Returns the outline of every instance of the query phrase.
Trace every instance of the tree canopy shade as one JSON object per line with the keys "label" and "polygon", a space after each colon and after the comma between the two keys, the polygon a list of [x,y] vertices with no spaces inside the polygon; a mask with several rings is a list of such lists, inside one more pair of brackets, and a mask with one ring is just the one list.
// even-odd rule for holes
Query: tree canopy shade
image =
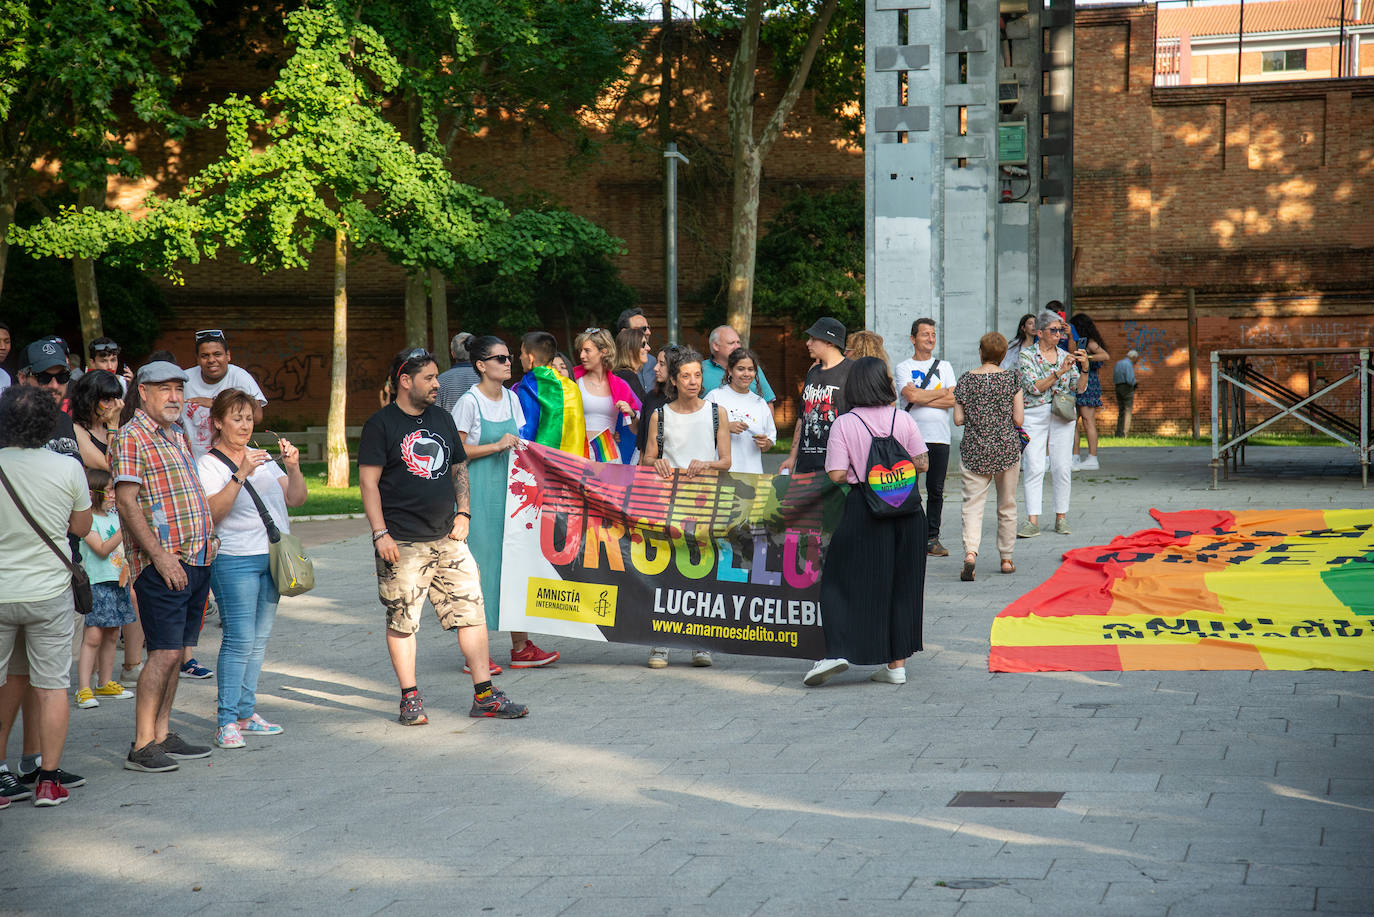
{"label": "tree canopy shade", "polygon": [[619,251],[620,243],[586,220],[558,211],[523,211],[513,216],[502,203],[452,179],[439,158],[415,150],[383,115],[384,104],[397,87],[402,69],[378,32],[330,6],[300,9],[287,16],[289,56],[276,81],[257,102],[237,95],[209,109],[206,122],[225,131],[226,151],[190,179],[183,194],[170,200],[148,199],[146,215],[136,220],[126,213],[70,208],[15,237],[35,252],[134,261],[177,278],[177,261],[213,257],[225,246],[263,271],[306,266],[318,246],[329,240],[334,250],[334,335],[328,438],[330,487],[346,485],[348,461],[343,429],[347,371],[347,265],[350,252],[378,252],[407,269],[457,271],[492,262],[502,274],[531,270],[544,258],[580,248],[610,253]]}
{"label": "tree canopy shade", "polygon": [[790,318],[800,330],[809,327],[819,318],[830,314],[852,330],[865,326],[865,230],[862,186],[852,185],[821,194],[808,190],[793,195],[767,226],[759,241],[756,304],[760,313]]}
{"label": "tree canopy shade", "polygon": [[[83,204],[102,204],[108,175],[138,175],[142,169],[125,141],[136,123],[157,125],[178,137],[193,123],[173,110],[168,101],[177,83],[177,69],[186,57],[199,27],[194,0],[57,0],[41,3],[0,0],[0,113],[5,117],[0,132],[0,287],[2,291],[11,229],[19,196],[29,190],[38,175],[33,166],[41,160],[56,169],[55,179]],[[82,257],[74,265],[83,336],[88,340],[101,335],[101,321],[93,265]]]}

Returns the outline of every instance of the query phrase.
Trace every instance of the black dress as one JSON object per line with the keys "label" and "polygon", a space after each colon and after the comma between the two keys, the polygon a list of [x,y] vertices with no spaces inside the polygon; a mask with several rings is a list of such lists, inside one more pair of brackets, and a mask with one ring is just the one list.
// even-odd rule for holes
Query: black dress
{"label": "black dress", "polygon": [[869,511],[861,485],[850,485],[841,521],[830,542],[823,569],[821,587],[822,622],[829,658],[843,658],[856,665],[877,665],[903,659],[922,649],[922,635],[924,580],[927,551],[927,520],[923,510],[908,516],[877,518]]}

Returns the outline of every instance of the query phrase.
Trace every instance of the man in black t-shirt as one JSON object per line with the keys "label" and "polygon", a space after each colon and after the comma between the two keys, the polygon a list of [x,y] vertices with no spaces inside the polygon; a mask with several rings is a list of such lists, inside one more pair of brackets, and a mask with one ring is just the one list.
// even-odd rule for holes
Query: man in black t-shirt
{"label": "man in black t-shirt", "polygon": [[488,640],[478,568],[466,542],[469,525],[469,482],[466,455],[451,415],[435,405],[439,389],[437,364],[429,352],[420,347],[396,355],[389,378],[393,402],[372,415],[363,427],[359,452],[359,473],[363,506],[372,530],[380,599],[387,612],[387,648],[401,688],[399,723],[419,726],[428,722],[415,678],[416,639],[423,602],[428,595],[444,630],[454,630],[474,681],[473,717],[519,718],[528,714],[528,707],[514,703],[491,683]]}
{"label": "man in black t-shirt", "polygon": [[825,457],[830,429],[835,419],[849,408],[843,391],[853,362],[844,357],[846,327],[834,317],[822,317],[807,332],[808,338],[806,344],[809,354],[816,362],[808,371],[805,379],[799,416],[794,432],[791,453],[779,468],[795,473],[824,471]]}

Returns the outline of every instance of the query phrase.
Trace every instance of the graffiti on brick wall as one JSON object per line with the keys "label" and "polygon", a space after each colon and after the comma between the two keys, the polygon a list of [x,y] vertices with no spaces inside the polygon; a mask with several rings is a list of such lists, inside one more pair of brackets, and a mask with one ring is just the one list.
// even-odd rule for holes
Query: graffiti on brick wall
{"label": "graffiti on brick wall", "polygon": [[[1241,346],[1259,348],[1337,348],[1370,346],[1374,341],[1374,332],[1368,319],[1310,319],[1282,321],[1263,319],[1240,325]],[[1303,395],[1321,390],[1353,372],[1358,362],[1357,354],[1294,354],[1280,357],[1251,357],[1247,361],[1251,368]],[[1323,396],[1318,404],[1348,418],[1359,417],[1359,385],[1351,380]],[[1279,423],[1279,429],[1313,432],[1298,421],[1285,420]],[[1263,417],[1272,413],[1272,407],[1256,398],[1249,398]]]}
{"label": "graffiti on brick wall", "polygon": [[298,353],[290,356],[274,366],[253,363],[247,368],[257,381],[269,402],[296,402],[308,397],[312,372],[324,373],[327,378],[328,364],[322,355],[311,353]]}
{"label": "graffiti on brick wall", "polygon": [[1165,329],[1135,321],[1126,321],[1121,328],[1129,349],[1134,349],[1140,354],[1140,367],[1158,366],[1162,367],[1166,360],[1180,345],[1176,344]]}

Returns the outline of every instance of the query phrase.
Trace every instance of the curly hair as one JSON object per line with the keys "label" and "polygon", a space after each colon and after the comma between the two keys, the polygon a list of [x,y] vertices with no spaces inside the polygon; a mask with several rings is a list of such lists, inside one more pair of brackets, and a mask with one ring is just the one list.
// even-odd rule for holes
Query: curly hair
{"label": "curly hair", "polygon": [[694,362],[700,364],[704,361],[702,355],[691,347],[682,346],[675,353],[668,355],[667,380],[664,385],[664,393],[669,402],[676,401],[679,395],[675,380],[682,367]]}
{"label": "curly hair", "polygon": [[59,410],[58,405],[49,392],[33,386],[20,385],[7,387],[0,395],[0,447],[14,447],[32,449],[43,448],[52,437]]}
{"label": "curly hair", "polygon": [[123,389],[115,375],[105,370],[93,370],[85,373],[74,381],[69,391],[71,412],[74,421],[85,427],[91,426],[102,401],[109,399],[123,399]]}

